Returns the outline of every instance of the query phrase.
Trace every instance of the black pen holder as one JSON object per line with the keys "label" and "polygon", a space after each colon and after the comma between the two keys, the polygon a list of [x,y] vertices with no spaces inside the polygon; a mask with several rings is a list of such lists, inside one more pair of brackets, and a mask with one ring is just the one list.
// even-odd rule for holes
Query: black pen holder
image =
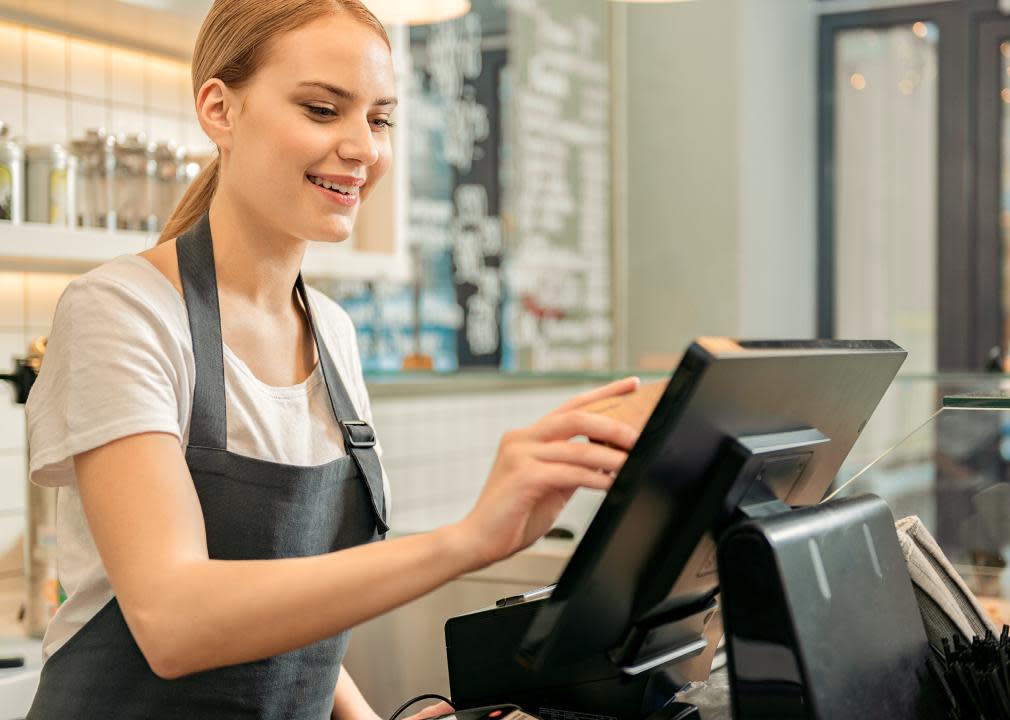
{"label": "black pen holder", "polygon": [[856,720],[875,718],[894,720],[926,720],[946,717],[926,667],[931,653],[888,505],[875,496],[862,496],[745,521],[728,528],[719,542],[718,560],[729,660],[733,713],[735,720]]}

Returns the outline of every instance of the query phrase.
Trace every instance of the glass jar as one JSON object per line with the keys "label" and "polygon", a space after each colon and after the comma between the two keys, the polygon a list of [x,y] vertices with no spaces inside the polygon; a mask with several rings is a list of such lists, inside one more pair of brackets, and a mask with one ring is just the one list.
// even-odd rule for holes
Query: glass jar
{"label": "glass jar", "polygon": [[203,169],[208,166],[215,156],[214,154],[195,155],[187,153],[186,161],[180,165],[179,172],[177,176],[176,205],[181,200],[186,191]]}
{"label": "glass jar", "polygon": [[76,198],[77,158],[69,154],[61,144],[29,146],[26,151],[27,161],[27,219],[31,222],[40,222],[66,226],[74,226],[76,215]]}
{"label": "glass jar", "polygon": [[111,229],[115,228],[115,219],[111,211],[111,185],[108,180],[110,175],[110,167],[114,167],[115,161],[114,151],[116,138],[107,135],[103,129],[88,129],[83,138],[74,139],[70,144],[71,153],[76,159],[76,220],[73,224],[83,227],[106,228]]}
{"label": "glass jar", "polygon": [[0,219],[19,223],[24,220],[25,195],[24,182],[24,152],[20,143],[10,136],[10,127],[0,120]]}
{"label": "glass jar", "polygon": [[153,206],[156,217],[156,226],[150,229],[157,231],[161,230],[174,210],[181,196],[179,189],[180,183],[180,176],[185,176],[185,169],[187,152],[186,148],[170,141],[157,144],[155,151],[155,178],[152,184],[153,190]]}
{"label": "glass jar", "polygon": [[150,211],[149,206],[150,199],[149,186],[153,179],[155,163],[154,158],[154,145],[146,141],[146,136],[141,133],[123,135],[118,138],[114,151],[115,162],[110,175],[112,182],[112,205],[115,215],[115,228],[123,230],[147,230]]}

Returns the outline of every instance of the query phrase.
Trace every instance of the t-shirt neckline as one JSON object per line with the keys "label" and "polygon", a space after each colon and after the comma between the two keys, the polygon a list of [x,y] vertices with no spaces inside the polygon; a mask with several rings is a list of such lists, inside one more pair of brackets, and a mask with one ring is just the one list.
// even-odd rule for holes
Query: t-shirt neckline
{"label": "t-shirt neckline", "polygon": [[[318,359],[309,375],[302,381],[293,385],[285,386],[276,386],[266,383],[254,374],[243,359],[222,341],[224,357],[230,361],[235,368],[261,391],[274,397],[283,398],[301,397],[312,391],[322,381],[321,365]],[[175,287],[153,263],[138,254],[127,254],[122,257],[128,258],[132,261],[139,261],[143,266],[157,277],[159,282],[164,284],[180,304],[183,311],[187,312],[185,300]]]}

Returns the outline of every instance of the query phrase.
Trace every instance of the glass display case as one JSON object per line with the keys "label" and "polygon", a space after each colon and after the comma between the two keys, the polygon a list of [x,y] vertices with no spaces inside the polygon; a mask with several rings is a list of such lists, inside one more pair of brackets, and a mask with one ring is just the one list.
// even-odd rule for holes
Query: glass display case
{"label": "glass display case", "polygon": [[926,375],[898,377],[841,469],[826,499],[873,492],[888,502],[896,520],[909,515],[918,516],[970,588],[977,595],[997,627],[1010,622],[1010,575],[1005,571],[1010,551],[1010,378],[1003,375]]}

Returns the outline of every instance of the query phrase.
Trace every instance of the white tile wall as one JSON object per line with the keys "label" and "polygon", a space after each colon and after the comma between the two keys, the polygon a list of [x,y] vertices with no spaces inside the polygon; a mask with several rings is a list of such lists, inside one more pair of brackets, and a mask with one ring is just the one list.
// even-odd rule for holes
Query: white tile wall
{"label": "white tile wall", "polygon": [[29,28],[26,33],[25,42],[25,63],[24,83],[30,87],[38,88],[60,92],[65,92],[67,88],[67,51],[68,41],[66,36],[36,30]]}
{"label": "white tile wall", "polygon": [[[4,382],[0,392],[0,557],[4,556],[24,531],[24,452],[25,442],[24,407],[13,404],[14,395],[13,388]],[[24,338],[25,314],[25,288],[24,275],[20,273],[0,273],[0,372],[9,372],[13,367],[12,357],[23,355],[26,345]],[[0,562],[0,576],[19,569],[7,567],[6,563]],[[20,562],[20,555],[15,553],[11,556]]]}
{"label": "white tile wall", "polygon": [[90,128],[101,127],[115,133],[146,132],[154,141],[172,140],[190,147],[198,154],[210,153],[214,148],[198,128],[194,114],[188,64],[172,59],[81,39],[0,20],[0,119],[28,144],[65,142]]}
{"label": "white tile wall", "polygon": [[105,99],[108,94],[108,78],[107,59],[108,53],[106,47],[96,43],[75,39],[71,39],[69,43],[69,57],[70,91],[75,96],[86,96],[97,99]]}
{"label": "white tile wall", "polygon": [[75,276],[71,275],[54,273],[26,273],[25,278],[25,306],[24,325],[26,330],[32,328],[43,328],[48,330],[59,299],[64,289]]}
{"label": "white tile wall", "polygon": [[124,50],[110,49],[109,54],[110,80],[110,94],[113,102],[140,106],[144,106],[144,57],[134,52]]}
{"label": "white tile wall", "polygon": [[73,98],[70,102],[70,124],[69,129],[72,137],[82,137],[88,129],[102,127],[106,128],[110,127],[110,110],[103,101]]}
{"label": "white tile wall", "polygon": [[67,98],[63,95],[50,94],[39,91],[27,91],[25,95],[26,134],[31,136],[31,142],[48,144],[65,142],[69,134],[68,120],[69,106]]}
{"label": "white tile wall", "polygon": [[6,25],[0,25],[0,81],[18,84],[23,82],[24,29],[20,26]]}
{"label": "white tile wall", "polygon": [[[25,506],[25,496],[26,492],[25,479],[25,459],[22,453],[15,454],[11,453],[0,456],[0,477],[4,478],[4,482],[0,482],[0,507],[5,508],[1,511],[10,514],[18,511]],[[0,554],[4,548],[3,541],[0,539]],[[21,413],[21,419],[23,427],[23,413]]]}
{"label": "white tile wall", "polygon": [[0,85],[0,119],[7,124],[13,136],[23,136],[25,127],[24,114],[24,92],[16,87]]}
{"label": "white tile wall", "polygon": [[[462,518],[474,504],[492,465],[502,433],[530,424],[584,388],[572,387],[534,389],[496,393],[479,393],[446,397],[430,396],[402,399],[373,400],[375,427],[383,448],[383,461],[390,479],[392,495],[390,525],[395,532],[425,531]],[[583,493],[558,522],[576,531],[582,530],[600,500],[594,493]]]}
{"label": "white tile wall", "polygon": [[0,272],[0,324],[0,328],[21,328],[25,319],[25,278],[23,273]]}
{"label": "white tile wall", "polygon": [[[29,341],[39,335],[47,334],[58,298],[73,276],[48,273],[0,272],[0,372],[8,372],[14,367],[14,357],[23,357]],[[26,433],[24,407],[13,403],[13,388],[3,382],[0,386],[0,577],[21,569],[21,554],[7,552],[23,534],[26,479]]]}

